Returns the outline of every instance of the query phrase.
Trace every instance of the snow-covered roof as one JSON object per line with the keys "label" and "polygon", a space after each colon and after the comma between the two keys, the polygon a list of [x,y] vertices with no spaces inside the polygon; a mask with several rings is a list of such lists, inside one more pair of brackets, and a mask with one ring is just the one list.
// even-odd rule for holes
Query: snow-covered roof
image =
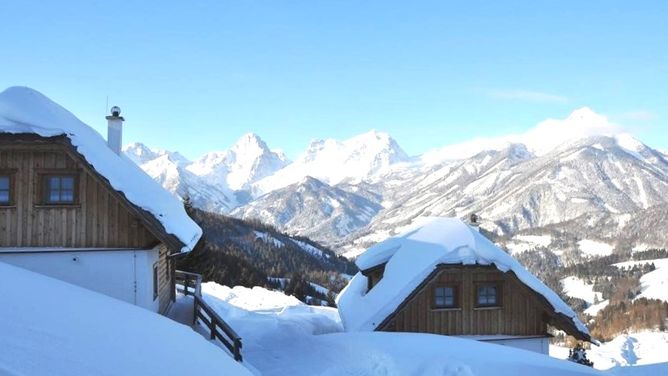
{"label": "snow-covered roof", "polygon": [[134,163],[124,155],[118,155],[109,148],[104,138],[95,130],[82,122],[71,113],[42,94],[32,89],[24,87],[11,87],[0,93],[0,133],[23,134],[34,134],[44,137],[65,136],[90,165],[101,175],[106,178],[114,189],[123,193],[132,204],[150,213],[164,228],[166,233],[174,235],[183,245],[182,251],[186,252],[192,249],[201,237],[203,231],[186,213],[181,202],[149,177]]}
{"label": "snow-covered roof", "polygon": [[493,265],[502,272],[512,271],[521,282],[545,298],[557,313],[565,315],[585,337],[589,337],[588,330],[577,317],[576,313],[550,289],[523,267],[513,258],[477,231],[455,218],[442,218],[424,217],[417,220],[405,233],[388,239],[370,248],[357,259],[356,264],[360,269],[364,270],[386,263],[383,277],[371,290],[367,291],[367,278],[360,271],[340,294],[337,301],[343,323],[347,331],[364,331],[375,330],[440,264]]}

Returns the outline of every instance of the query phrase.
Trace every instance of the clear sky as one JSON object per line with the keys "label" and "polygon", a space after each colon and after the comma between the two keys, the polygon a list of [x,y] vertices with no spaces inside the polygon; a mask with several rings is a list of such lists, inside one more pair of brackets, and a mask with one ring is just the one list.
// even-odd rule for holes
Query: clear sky
{"label": "clear sky", "polygon": [[520,132],[547,118],[562,118],[578,107],[587,106],[630,128],[640,139],[655,147],[668,148],[668,1],[314,1],[258,1],[254,0],[122,2],[120,1],[3,1],[0,7],[0,88],[23,84],[43,92],[98,129],[103,131],[106,100],[121,107],[126,117],[125,140],[180,151],[192,159],[207,151],[225,149],[244,133],[256,132],[274,148],[281,148],[293,159],[313,138],[347,138],[373,128],[390,133],[409,154],[477,137],[489,137]]}

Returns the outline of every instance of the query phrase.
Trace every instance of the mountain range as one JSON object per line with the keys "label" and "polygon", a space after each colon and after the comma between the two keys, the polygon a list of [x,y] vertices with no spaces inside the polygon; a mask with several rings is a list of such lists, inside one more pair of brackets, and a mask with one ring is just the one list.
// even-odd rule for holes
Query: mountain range
{"label": "mountain range", "polygon": [[[523,134],[446,146],[419,156],[408,156],[387,133],[372,131],[344,141],[315,139],[294,162],[272,149],[256,134],[246,134],[228,150],[208,153],[193,163],[178,153],[151,149],[141,144],[131,144],[124,149],[126,154],[166,188],[177,195],[190,197],[194,205],[208,211],[227,214],[246,219],[258,219],[289,233],[308,237],[353,255],[375,242],[395,233],[419,216],[452,216],[467,218],[472,212],[482,217],[482,228],[505,240],[528,234],[575,234],[569,248],[585,237],[609,243],[612,247],[666,246],[668,224],[661,208],[668,204],[668,154],[644,144],[590,109],[581,108],[562,120],[548,120]],[[648,220],[650,213],[656,220]]]}

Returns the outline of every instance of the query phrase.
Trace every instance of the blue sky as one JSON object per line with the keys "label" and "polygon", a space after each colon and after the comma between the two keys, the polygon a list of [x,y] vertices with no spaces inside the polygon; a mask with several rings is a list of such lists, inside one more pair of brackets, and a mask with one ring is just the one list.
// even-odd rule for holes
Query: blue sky
{"label": "blue sky", "polygon": [[668,1],[465,1],[234,1],[122,2],[102,1],[4,2],[0,7],[0,87],[26,85],[43,92],[98,129],[103,131],[106,100],[122,107],[126,120],[125,140],[180,151],[192,159],[207,151],[225,149],[244,133],[257,132],[273,147],[281,148],[293,159],[314,138],[347,138],[373,128],[390,133],[410,155],[433,148],[478,137],[491,137],[524,131],[545,118],[562,118],[578,107],[588,106],[623,125],[651,146],[668,149]]}

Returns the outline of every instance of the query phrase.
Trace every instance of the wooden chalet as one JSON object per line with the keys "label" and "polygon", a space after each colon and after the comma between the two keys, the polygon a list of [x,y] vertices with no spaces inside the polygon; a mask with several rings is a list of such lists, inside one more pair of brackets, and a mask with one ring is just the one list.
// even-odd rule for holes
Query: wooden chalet
{"label": "wooden chalet", "polygon": [[369,330],[403,332],[416,332],[458,336],[522,348],[548,354],[548,324],[582,341],[592,341],[587,329],[578,319],[575,313],[559,297],[502,250],[497,247],[476,230],[457,219],[434,218],[404,234],[387,240],[373,247],[357,259],[361,271],[352,281],[339,298],[339,307],[346,330]]}
{"label": "wooden chalet", "polygon": [[172,256],[190,251],[201,236],[201,230],[187,215],[180,201],[173,197],[124,156],[120,151],[122,118],[117,107],[108,118],[110,138],[108,143],[96,132],[68,112],[39,93],[27,88],[11,88],[0,94],[0,261],[18,266],[78,285],[160,313],[165,312],[174,296],[174,271]]}

